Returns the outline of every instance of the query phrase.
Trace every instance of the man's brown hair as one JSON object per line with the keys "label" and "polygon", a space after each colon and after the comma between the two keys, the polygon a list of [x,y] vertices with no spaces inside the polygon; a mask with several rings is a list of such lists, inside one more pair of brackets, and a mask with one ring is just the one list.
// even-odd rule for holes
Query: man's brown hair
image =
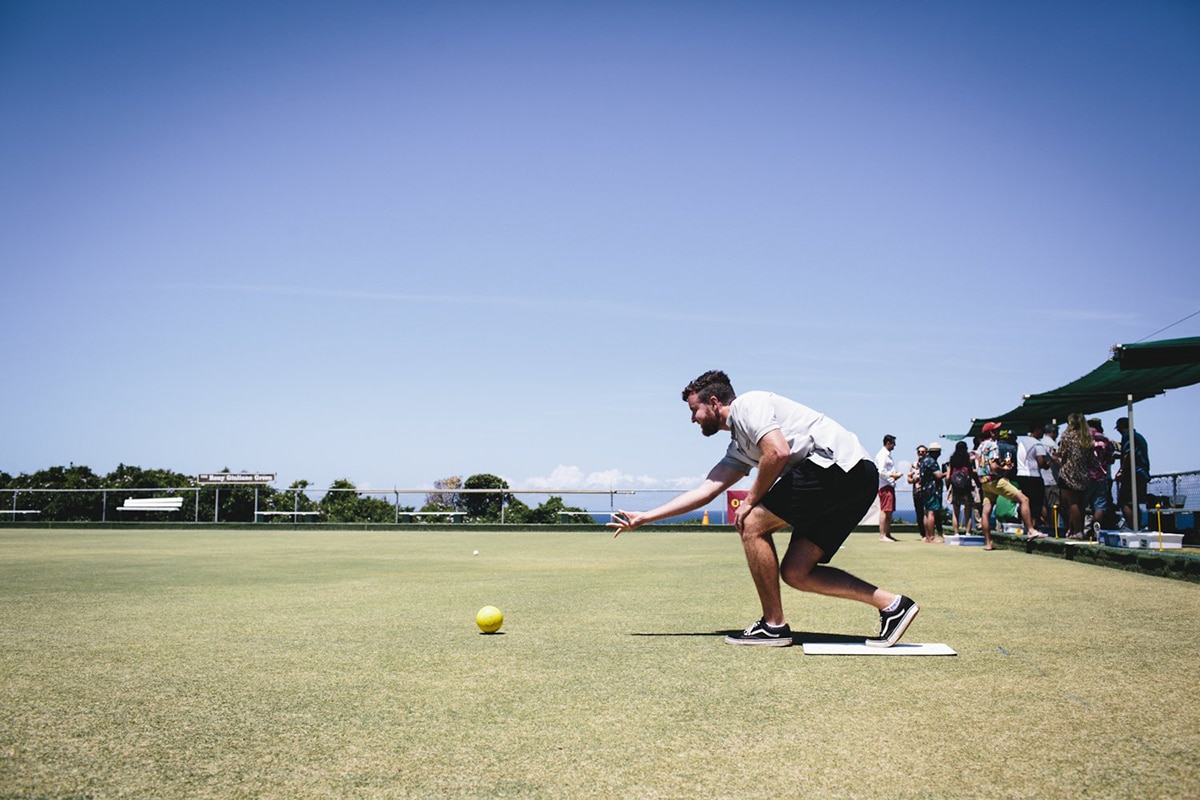
{"label": "man's brown hair", "polygon": [[734,400],[736,396],[727,374],[719,370],[711,370],[704,373],[691,382],[683,389],[682,396],[685,403],[692,394],[696,394],[698,400],[702,403],[707,403],[709,399],[715,397],[723,404],[728,405]]}

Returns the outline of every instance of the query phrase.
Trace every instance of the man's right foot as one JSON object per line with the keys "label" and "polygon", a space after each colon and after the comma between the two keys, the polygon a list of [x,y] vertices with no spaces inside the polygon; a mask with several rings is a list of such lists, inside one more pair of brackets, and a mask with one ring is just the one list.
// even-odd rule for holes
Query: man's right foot
{"label": "man's right foot", "polygon": [[750,645],[783,647],[792,645],[792,635],[789,625],[773,626],[760,619],[739,634],[727,636],[725,640],[727,644],[736,645]]}
{"label": "man's right foot", "polygon": [[902,596],[896,609],[890,612],[880,611],[880,632],[877,638],[866,640],[865,644],[874,647],[891,647],[900,639],[919,611],[919,606],[910,598]]}

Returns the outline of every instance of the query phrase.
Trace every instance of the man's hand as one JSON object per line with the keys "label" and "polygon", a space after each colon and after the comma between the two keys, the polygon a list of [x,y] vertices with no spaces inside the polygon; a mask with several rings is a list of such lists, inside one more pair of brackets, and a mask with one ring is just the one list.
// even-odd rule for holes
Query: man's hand
{"label": "man's hand", "polygon": [[612,520],[606,526],[615,530],[613,537],[615,538],[624,532],[635,530],[644,524],[643,514],[619,510],[612,515]]}
{"label": "man's hand", "polygon": [[735,511],[734,522],[735,527],[739,534],[743,532],[746,520],[756,504],[751,504],[744,501],[737,506]]}

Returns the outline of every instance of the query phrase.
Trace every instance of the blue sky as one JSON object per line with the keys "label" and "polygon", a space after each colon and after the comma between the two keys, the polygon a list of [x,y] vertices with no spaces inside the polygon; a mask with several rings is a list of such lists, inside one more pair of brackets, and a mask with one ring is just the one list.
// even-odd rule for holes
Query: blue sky
{"label": "blue sky", "polygon": [[[770,388],[842,421],[874,452],[884,432],[898,435],[900,453],[1088,373],[1115,343],[1200,334],[1200,315],[1200,297],[1200,7],[1193,3],[705,2],[174,3],[0,2],[0,285],[7,345],[0,405],[0,469],[14,474],[72,462],[106,473],[120,463],[198,473],[226,468],[278,473],[280,487],[303,477],[319,487],[344,476],[364,488],[422,488],[445,476],[493,472],[517,488],[679,488],[697,483],[725,447],[692,427],[678,390],[704,369],[725,368],[739,391]],[[1154,472],[1200,468],[1194,419],[1200,387],[1139,403],[1134,420],[1150,441]]]}

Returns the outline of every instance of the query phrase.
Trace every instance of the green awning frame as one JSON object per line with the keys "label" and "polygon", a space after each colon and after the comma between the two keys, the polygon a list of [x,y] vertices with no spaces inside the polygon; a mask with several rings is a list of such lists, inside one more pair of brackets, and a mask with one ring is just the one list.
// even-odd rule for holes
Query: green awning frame
{"label": "green awning frame", "polygon": [[1070,413],[1077,412],[1089,415],[1111,410],[1162,394],[1168,390],[1200,383],[1200,337],[1192,337],[1113,346],[1110,358],[1088,374],[1059,388],[1039,394],[1026,395],[1024,403],[1005,413],[974,419],[966,436],[980,435],[984,423],[997,420],[1005,428],[1024,435],[1035,422],[1064,422]]}
{"label": "green awning frame", "polygon": [[[1200,337],[1113,346],[1110,358],[1090,373],[1055,390],[1027,396],[1022,404],[1006,414],[973,420],[968,436],[981,436],[983,424],[992,420],[1000,422],[1002,427],[1020,434],[1026,433],[1037,422],[1064,422],[1071,413],[1094,414],[1123,406],[1127,406],[1130,436],[1134,433],[1133,407],[1135,402],[1162,394],[1167,390],[1200,383]],[[1132,485],[1132,506],[1139,507],[1138,489],[1135,481]],[[1140,516],[1134,515],[1133,528],[1138,529]]]}

